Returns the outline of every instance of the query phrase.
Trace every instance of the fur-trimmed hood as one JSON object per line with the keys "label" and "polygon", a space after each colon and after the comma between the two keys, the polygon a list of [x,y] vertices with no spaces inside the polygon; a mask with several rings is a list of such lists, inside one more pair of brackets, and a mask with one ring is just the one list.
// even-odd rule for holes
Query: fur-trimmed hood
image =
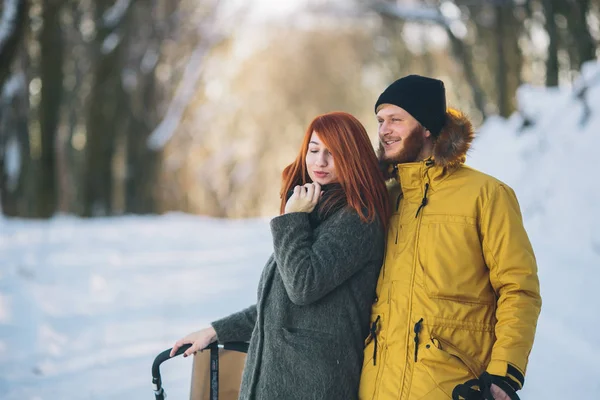
{"label": "fur-trimmed hood", "polygon": [[471,122],[465,114],[458,110],[449,108],[446,113],[446,121],[439,135],[435,141],[433,153],[433,158],[436,164],[444,167],[453,168],[463,164],[466,160],[466,156],[471,144],[475,137],[475,133]]}
{"label": "fur-trimmed hood", "polygon": [[[453,169],[459,166],[465,162],[467,153],[475,136],[475,132],[472,124],[468,117],[462,112],[456,109],[448,108],[446,112],[446,121],[438,137],[435,139],[432,157],[436,165],[444,167],[448,169]],[[392,162],[380,161],[380,165],[387,180],[395,176],[394,172],[396,165]]]}

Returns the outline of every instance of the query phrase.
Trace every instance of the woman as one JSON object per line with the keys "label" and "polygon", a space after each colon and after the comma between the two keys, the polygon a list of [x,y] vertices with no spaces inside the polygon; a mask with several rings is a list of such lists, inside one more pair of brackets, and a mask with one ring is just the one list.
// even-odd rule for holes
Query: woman
{"label": "woman", "polygon": [[274,250],[264,269],[259,283],[257,304],[213,323],[210,327],[187,336],[175,343],[172,354],[184,344],[193,344],[183,356],[195,353],[214,341],[250,341],[240,392],[240,399],[329,399],[357,399],[364,340],[368,335],[370,311],[383,255],[385,234],[389,210],[385,183],[366,131],[357,119],[347,113],[335,112],[316,117],[309,125],[296,160],[283,171],[281,215],[271,221]]}

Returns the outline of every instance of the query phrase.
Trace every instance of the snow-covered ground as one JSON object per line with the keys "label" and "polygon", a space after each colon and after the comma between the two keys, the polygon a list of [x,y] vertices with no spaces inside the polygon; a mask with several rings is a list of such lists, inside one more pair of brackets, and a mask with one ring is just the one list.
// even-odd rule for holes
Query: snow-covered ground
{"label": "snow-covered ground", "polygon": [[[154,356],[171,345],[176,338],[253,302],[258,275],[272,248],[267,219],[245,220],[218,220],[180,214],[157,217],[127,217],[86,220],[62,216],[49,221],[0,220],[0,398],[7,400],[153,399],[150,369]],[[584,108],[572,90],[520,89],[520,108],[535,124],[522,130],[523,117],[515,115],[508,120],[490,119],[482,129],[467,163],[509,183],[518,193],[527,228],[538,258],[543,300],[543,308],[522,399],[568,399],[600,398],[600,343],[597,339],[600,326],[600,300],[596,294],[600,271],[600,186],[595,163],[595,150],[600,147],[600,67],[590,63],[583,72],[583,79],[596,81],[586,95],[592,112],[583,125]],[[192,360],[179,358],[163,364],[162,375],[170,399],[188,399]]]}
{"label": "snow-covered ground", "polygon": [[[151,367],[154,357],[181,336],[204,326],[213,320],[250,304],[255,297],[259,274],[271,248],[270,232],[266,220],[222,221],[186,215],[173,214],[162,217],[127,217],[90,220],[61,217],[48,222],[14,221],[0,222],[0,400],[153,399]],[[164,364],[161,369],[165,388],[170,399],[188,399],[192,361],[180,357]]]}

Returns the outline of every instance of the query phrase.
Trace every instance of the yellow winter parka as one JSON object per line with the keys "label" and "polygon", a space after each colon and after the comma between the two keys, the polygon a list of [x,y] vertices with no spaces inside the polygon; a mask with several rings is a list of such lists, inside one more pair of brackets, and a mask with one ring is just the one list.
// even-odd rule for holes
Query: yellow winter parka
{"label": "yellow winter parka", "polygon": [[395,167],[396,183],[390,187],[391,202],[394,210],[390,223],[384,264],[378,281],[377,296],[372,308],[371,333],[367,339],[359,394],[361,400],[449,400],[455,386],[480,375],[484,372],[510,378],[522,386],[541,306],[536,260],[522,221],[519,205],[512,189],[500,181],[464,165],[466,153],[474,136],[471,124],[463,114],[453,112],[437,140],[432,158],[421,162],[400,164]]}

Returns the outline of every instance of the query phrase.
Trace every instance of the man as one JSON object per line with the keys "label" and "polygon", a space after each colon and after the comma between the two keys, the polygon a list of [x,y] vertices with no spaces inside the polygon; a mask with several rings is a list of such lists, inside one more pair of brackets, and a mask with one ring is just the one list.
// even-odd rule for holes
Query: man
{"label": "man", "polygon": [[466,116],[455,110],[447,109],[443,81],[412,75],[397,80],[382,93],[375,106],[379,126],[380,158],[393,181],[389,189],[393,211],[389,229],[385,257],[372,310],[371,333],[367,339],[360,389],[361,400],[439,400],[457,398],[493,398],[499,400],[518,398],[514,392],[523,386],[528,358],[533,343],[541,302],[535,257],[523,224],[518,202],[512,189],[496,179],[464,165],[466,154],[474,137],[473,128]]}

